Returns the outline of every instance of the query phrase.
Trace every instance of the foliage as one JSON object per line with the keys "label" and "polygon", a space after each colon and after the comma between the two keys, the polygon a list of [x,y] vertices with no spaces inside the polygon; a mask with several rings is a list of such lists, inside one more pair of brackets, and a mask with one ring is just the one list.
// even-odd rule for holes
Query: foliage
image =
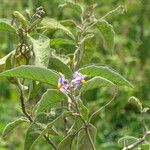
{"label": "foliage", "polygon": [[[91,1],[86,1],[82,0],[78,2],[70,0],[62,1],[57,0],[52,2],[32,1],[13,2],[11,4],[6,0],[0,5],[1,18],[12,18],[10,19],[0,19],[0,32],[4,35],[0,38],[2,51],[0,53],[3,57],[0,60],[0,84],[2,88],[0,95],[2,103],[0,121],[0,127],[0,132],[3,132],[0,143],[0,148],[5,150],[9,149],[13,150],[22,149],[26,150],[35,149],[40,149],[71,150],[79,150],[83,149],[92,150],[100,149],[103,150],[108,149],[117,150],[121,149],[126,150],[135,148],[144,150],[149,148],[149,144],[148,140],[149,132],[147,125],[150,119],[147,116],[148,108],[143,106],[149,106],[148,98],[150,98],[149,91],[149,85],[150,81],[149,74],[149,54],[146,48],[148,44],[149,35],[147,14],[148,16],[147,2],[125,1],[120,3],[120,1],[95,1],[96,5]],[[6,13],[2,10],[6,7],[11,10]],[[142,102],[136,97],[140,97],[143,101]],[[17,115],[18,119],[13,120]],[[19,130],[19,136],[16,135]],[[129,102],[125,101],[129,98]],[[25,139],[23,135],[25,132]],[[12,109],[11,105],[14,105]]]}

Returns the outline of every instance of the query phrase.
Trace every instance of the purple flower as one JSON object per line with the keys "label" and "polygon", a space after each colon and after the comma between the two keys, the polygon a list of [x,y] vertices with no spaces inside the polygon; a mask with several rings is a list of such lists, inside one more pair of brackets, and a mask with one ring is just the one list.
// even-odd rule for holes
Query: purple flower
{"label": "purple flower", "polygon": [[58,81],[58,86],[57,84],[58,90],[59,90],[64,93],[68,93],[68,89],[70,85],[69,84],[68,79],[67,81],[63,75],[62,74]]}
{"label": "purple flower", "polygon": [[85,76],[82,74],[78,72],[74,72],[73,76],[74,80],[73,78],[72,83],[74,85],[76,89],[80,89],[83,84],[84,82],[85,84],[85,79],[84,81]]}

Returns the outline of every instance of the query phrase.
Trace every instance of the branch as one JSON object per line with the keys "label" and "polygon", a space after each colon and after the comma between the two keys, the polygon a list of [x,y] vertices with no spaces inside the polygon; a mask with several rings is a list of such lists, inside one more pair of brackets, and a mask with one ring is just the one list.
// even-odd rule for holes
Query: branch
{"label": "branch", "polygon": [[19,90],[20,96],[21,107],[24,114],[28,119],[31,123],[33,120],[31,116],[27,113],[25,105],[25,99],[23,90],[22,85],[23,84],[21,84],[19,79],[17,79],[17,85]]}
{"label": "branch", "polygon": [[81,119],[84,125],[85,130],[88,137],[93,150],[97,150],[95,148],[94,142],[93,144],[93,139],[92,139],[90,134],[88,128],[89,123],[84,120],[81,114],[80,109],[79,107],[76,99],[73,95],[73,93],[72,93],[70,94],[69,95],[69,96],[74,104],[76,108],[76,111]]}
{"label": "branch", "polygon": [[120,9],[124,9],[124,6],[123,5],[119,5],[118,7],[110,11],[103,16],[99,19],[93,23],[88,27],[87,27],[85,31],[89,30],[91,28],[95,25],[98,23],[96,22],[98,22],[106,18],[106,17]]}
{"label": "branch", "polygon": [[122,150],[130,150],[138,146],[146,140],[147,136],[149,136],[150,135],[150,131],[149,131],[145,133],[142,138],[139,139],[139,140],[132,144],[128,146],[123,148]]}
{"label": "branch", "polygon": [[[19,90],[20,95],[20,99],[22,111],[26,117],[27,117],[31,124],[33,121],[32,116],[29,115],[26,110],[25,103],[24,91],[22,87],[22,84],[21,84],[19,79],[17,79],[17,86]],[[57,150],[57,148],[51,140],[45,135],[44,137],[49,144],[55,149],[53,150]]]}
{"label": "branch", "polygon": [[119,10],[119,9],[123,9],[124,11],[124,6],[123,5],[119,5],[118,7],[111,11],[110,11],[104,15],[104,16],[99,19],[100,20],[104,19],[105,18],[111,14]]}

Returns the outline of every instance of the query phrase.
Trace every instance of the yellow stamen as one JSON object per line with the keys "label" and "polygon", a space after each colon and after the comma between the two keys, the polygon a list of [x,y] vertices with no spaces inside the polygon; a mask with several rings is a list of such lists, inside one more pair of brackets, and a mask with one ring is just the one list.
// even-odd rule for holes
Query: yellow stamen
{"label": "yellow stamen", "polygon": [[83,78],[80,82],[83,84],[86,82]]}
{"label": "yellow stamen", "polygon": [[57,87],[59,89],[59,91],[62,86],[62,84],[58,84]]}

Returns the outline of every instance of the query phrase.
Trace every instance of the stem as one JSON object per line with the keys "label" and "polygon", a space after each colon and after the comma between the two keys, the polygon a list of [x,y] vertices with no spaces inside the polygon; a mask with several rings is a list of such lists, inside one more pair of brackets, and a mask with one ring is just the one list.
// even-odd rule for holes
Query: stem
{"label": "stem", "polygon": [[111,103],[114,101],[117,95],[117,92],[116,92],[112,99],[106,103],[106,104],[96,111],[91,115],[88,121],[90,122],[93,117],[94,116],[105,108]]}
{"label": "stem", "polygon": [[93,23],[88,27],[87,27],[85,31],[89,30],[91,28],[95,25],[98,24],[96,23],[102,20],[111,14],[115,12],[121,8],[123,9],[125,7],[123,5],[119,5],[118,7],[111,11],[110,11],[107,13],[102,17]]}
{"label": "stem", "polygon": [[119,5],[118,7],[111,11],[110,11],[104,15],[104,16],[99,19],[100,20],[106,18],[106,17],[120,9],[124,9],[124,6],[123,5]]}
{"label": "stem", "polygon": [[[67,119],[64,115],[63,118],[64,127],[64,131],[65,135],[67,135],[68,129],[67,123]],[[65,106],[63,102],[61,102],[61,107],[64,108],[64,106]]]}
{"label": "stem", "polygon": [[31,116],[27,113],[25,105],[25,99],[23,90],[22,85],[23,84],[21,84],[19,79],[17,79],[17,85],[19,90],[20,96],[21,107],[24,114],[28,119],[31,123],[33,120]]}
{"label": "stem", "polygon": [[[17,79],[17,86],[19,90],[20,95],[20,99],[22,111],[26,117],[27,117],[31,124],[33,121],[32,116],[31,116],[27,113],[25,105],[25,101],[24,92],[22,91],[24,91],[22,87],[22,84],[21,84],[19,79]],[[44,136],[44,137],[49,144],[55,149],[53,150],[57,150],[57,148],[51,140],[46,136]]]}
{"label": "stem", "polygon": [[69,95],[73,103],[75,104],[76,110],[79,115],[79,116],[81,119],[85,127],[85,130],[89,139],[90,142],[93,150],[97,150],[95,148],[95,146],[92,139],[90,134],[88,128],[89,123],[84,120],[82,116],[79,108],[75,98],[74,95],[73,97],[71,93],[70,95]]}
{"label": "stem", "polygon": [[84,38],[85,30],[85,28],[83,24],[80,30],[80,37],[78,42],[77,43],[77,48],[75,52],[74,60],[75,66],[74,65],[74,70],[77,70],[80,64],[83,54],[84,51],[83,46],[83,42],[82,42]]}
{"label": "stem", "polygon": [[123,150],[130,150],[136,147],[142,143],[144,142],[148,135],[149,136],[150,135],[150,131],[149,131],[145,133],[142,138],[139,139],[139,140],[132,144],[128,146],[123,148]]}

